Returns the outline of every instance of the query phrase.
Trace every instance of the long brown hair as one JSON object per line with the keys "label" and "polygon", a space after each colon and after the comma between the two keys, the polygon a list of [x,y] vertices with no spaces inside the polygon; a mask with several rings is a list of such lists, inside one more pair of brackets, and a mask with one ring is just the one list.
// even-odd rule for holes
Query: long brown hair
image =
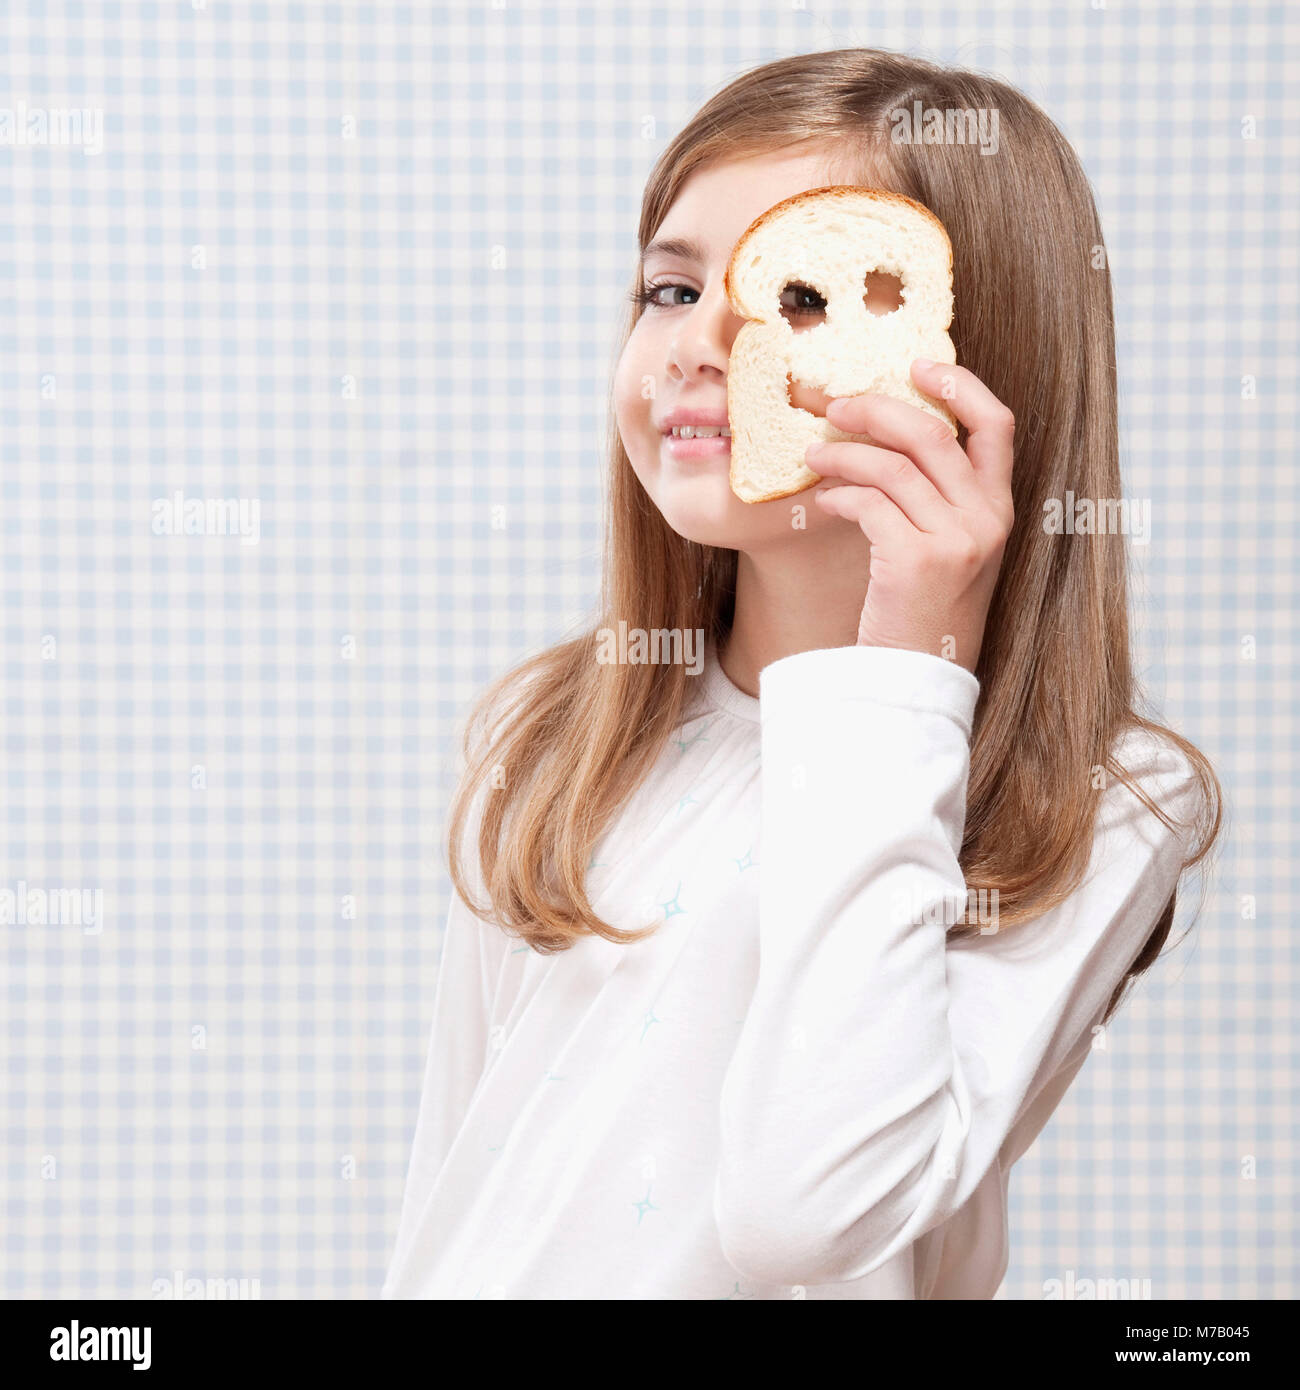
{"label": "long brown hair", "polygon": [[[934,211],[953,242],[956,355],[1015,416],[1014,527],[1007,542],[976,671],[981,689],[974,722],[961,865],[969,889],[998,890],[999,930],[1033,918],[1067,898],[1087,868],[1101,786],[1109,775],[1124,781],[1172,830],[1175,825],[1112,757],[1117,738],[1137,725],[1173,741],[1191,763],[1201,792],[1183,868],[1205,857],[1218,835],[1222,813],[1220,787],[1206,758],[1186,739],[1140,713],[1131,658],[1124,537],[1048,535],[1042,523],[1045,498],[1121,498],[1113,309],[1101,229],[1089,184],[1070,146],[1046,114],[1015,89],[989,77],[883,51],[851,49],[792,56],[748,71],[709,100],[663,152],[646,185],[638,234],[642,248],[652,239],[687,178],[703,165],[814,141],[835,141],[853,165]],[[464,730],[466,769],[452,807],[448,851],[453,884],[470,909],[546,953],[565,949],[587,932],[627,944],[654,930],[622,931],[596,916],[584,885],[593,847],[649,772],[685,710],[690,677],[681,663],[611,664],[596,661],[599,628],[701,629],[719,643],[730,630],[737,552],[688,541],[671,528],[641,487],[619,437],[610,400],[609,481],[601,610],[590,629],[525,661],[487,687]],[[972,143],[897,143],[889,138],[892,111],[928,109],[998,112],[999,149],[991,158]],[[1108,1018],[1129,980],[1152,964],[1168,936],[1176,904],[1172,895],[1145,947],[1108,1003]],[[470,893],[461,838],[479,811],[475,877],[489,901]],[[623,343],[638,312],[629,310]]]}

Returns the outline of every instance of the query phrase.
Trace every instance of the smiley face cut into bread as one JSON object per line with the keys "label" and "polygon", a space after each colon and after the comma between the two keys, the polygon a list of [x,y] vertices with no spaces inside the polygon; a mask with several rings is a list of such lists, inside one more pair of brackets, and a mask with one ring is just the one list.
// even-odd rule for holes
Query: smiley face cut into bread
{"label": "smiley face cut into bread", "polygon": [[[789,401],[792,381],[840,398],[870,392],[891,395],[942,419],[956,435],[957,423],[943,403],[920,393],[910,379],[910,364],[918,358],[955,364],[956,352],[948,331],[953,315],[952,248],[943,224],[924,206],[904,196],[878,189],[841,185],[810,190],[786,199],[760,215],[735,244],[724,283],[733,312],[747,320],[734,339],[727,370],[727,399],[731,435],[730,488],[743,501],[753,503],[794,495],[820,480],[803,460],[808,445],[817,440],[869,440],[869,436],[846,433]],[[823,321],[797,332],[783,313],[782,295],[791,287],[812,289],[826,304]],[[880,272],[901,281],[901,305],[883,316],[870,310],[870,278]]]}

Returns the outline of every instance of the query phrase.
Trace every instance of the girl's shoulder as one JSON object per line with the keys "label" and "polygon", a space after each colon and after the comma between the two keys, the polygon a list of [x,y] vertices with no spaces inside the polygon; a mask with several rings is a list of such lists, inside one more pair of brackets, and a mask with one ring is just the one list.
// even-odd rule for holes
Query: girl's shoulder
{"label": "girl's shoulder", "polygon": [[1189,828],[1198,822],[1205,807],[1205,789],[1200,768],[1170,731],[1133,723],[1114,741],[1111,768],[1093,768],[1097,784],[1104,788],[1098,815],[1100,829],[1150,809],[1148,802],[1156,806],[1179,827]]}
{"label": "girl's shoulder", "polygon": [[1195,769],[1193,763],[1179,742],[1169,730],[1142,724],[1130,724],[1116,739],[1113,746],[1113,758],[1132,773],[1146,777],[1185,779],[1194,777]]}

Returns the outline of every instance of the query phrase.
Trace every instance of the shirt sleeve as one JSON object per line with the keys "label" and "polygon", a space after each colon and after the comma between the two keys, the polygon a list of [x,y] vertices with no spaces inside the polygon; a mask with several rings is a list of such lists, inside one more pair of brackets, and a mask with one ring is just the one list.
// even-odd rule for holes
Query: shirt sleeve
{"label": "shirt sleeve", "polygon": [[422,1091],[393,1255],[380,1297],[395,1298],[409,1257],[416,1244],[422,1215],[447,1154],[460,1127],[486,1065],[490,1044],[490,1019],[505,938],[499,929],[474,916],[453,889],[443,940]]}
{"label": "shirt sleeve", "polygon": [[[1104,792],[1086,880],[1064,904],[1032,922],[948,944],[954,902],[965,908],[966,889],[958,858],[964,829],[970,734],[979,685],[970,671],[929,654],[873,646],[810,651],[774,663],[761,672],[762,836],[759,870],[760,961],[756,988],[722,1087],[715,1215],[727,1260],[745,1277],[778,1284],[844,1283],[869,1274],[957,1212],[970,1198],[1038,1092],[1074,1055],[1146,941],[1178,880],[1185,846],[1119,781]],[[1131,770],[1155,801],[1178,818],[1195,786],[1190,766],[1176,749],[1152,740]]]}

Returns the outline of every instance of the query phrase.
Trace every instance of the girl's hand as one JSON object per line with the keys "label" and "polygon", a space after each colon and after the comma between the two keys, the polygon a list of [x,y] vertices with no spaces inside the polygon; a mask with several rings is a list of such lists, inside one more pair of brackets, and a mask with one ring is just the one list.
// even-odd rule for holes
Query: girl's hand
{"label": "girl's hand", "polygon": [[823,510],[857,522],[870,542],[869,584],[859,626],[858,644],[917,650],[952,659],[973,673],[979,656],[988,609],[1014,516],[1011,494],[1014,417],[974,374],[960,366],[916,360],[910,369],[914,383],[929,397],[942,398],[969,433],[964,451],[945,424],[908,403],[874,394],[834,399],[825,410],[828,422],[847,433],[867,433],[884,447],[848,441],[814,443],[805,453],[808,466],[828,481],[816,485],[816,502]]}

